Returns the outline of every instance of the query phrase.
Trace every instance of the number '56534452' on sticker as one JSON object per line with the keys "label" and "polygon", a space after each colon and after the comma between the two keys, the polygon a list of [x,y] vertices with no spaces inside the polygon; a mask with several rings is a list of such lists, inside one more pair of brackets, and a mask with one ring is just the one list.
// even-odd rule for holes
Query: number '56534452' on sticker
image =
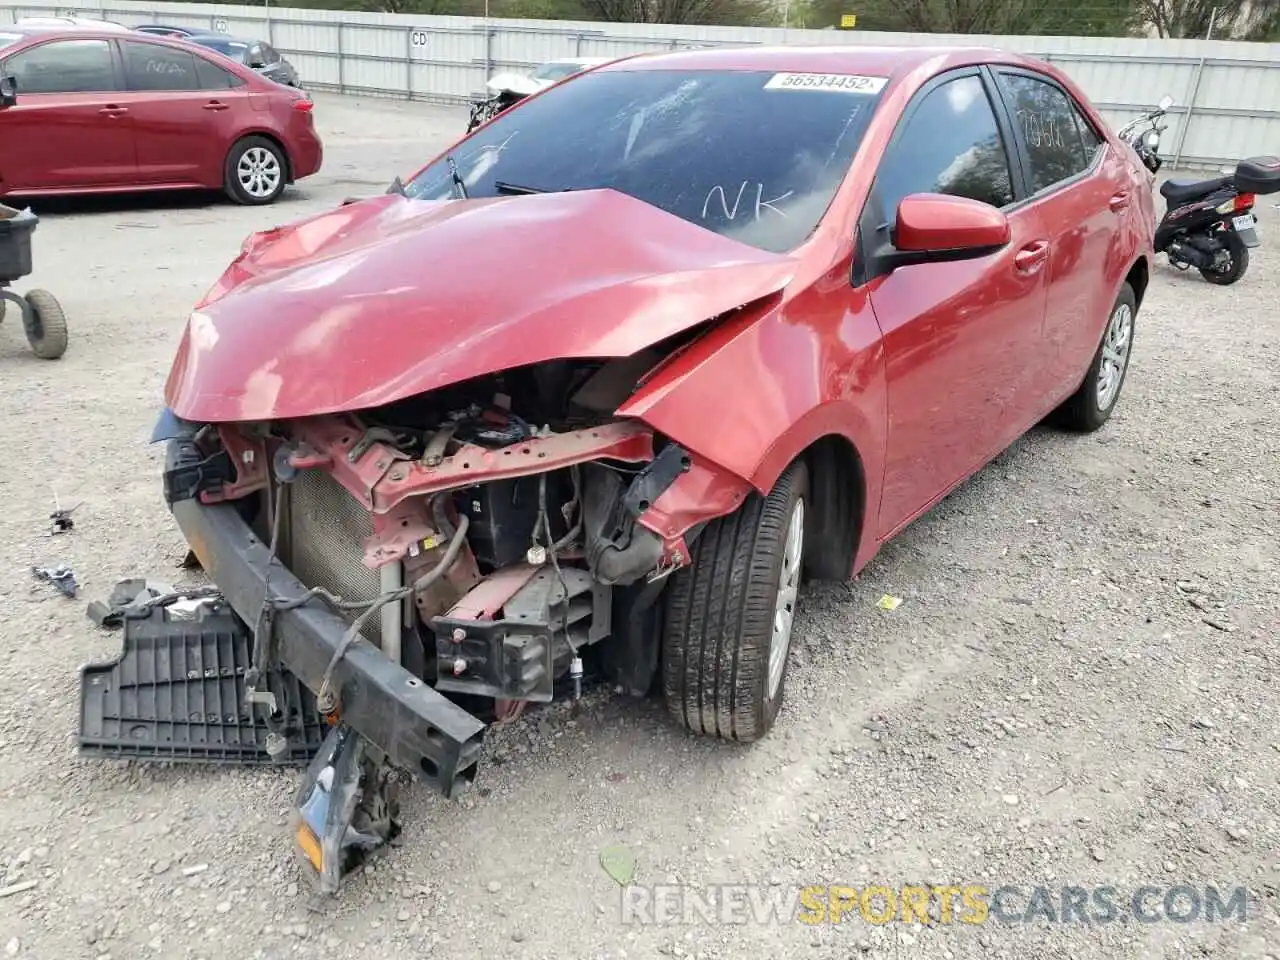
{"label": "number '56534452' on sticker", "polygon": [[835,74],[789,73],[779,73],[772,76],[763,87],[768,90],[822,90],[866,94],[878,94],[887,83],[887,78],[867,76]]}

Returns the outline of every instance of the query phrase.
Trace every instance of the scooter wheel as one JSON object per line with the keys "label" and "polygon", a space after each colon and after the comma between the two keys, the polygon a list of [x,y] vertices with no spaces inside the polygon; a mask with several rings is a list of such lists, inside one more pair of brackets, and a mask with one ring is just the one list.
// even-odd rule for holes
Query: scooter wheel
{"label": "scooter wheel", "polygon": [[26,331],[28,341],[35,355],[41,359],[52,360],[60,358],[65,352],[68,342],[68,334],[65,315],[60,304],[52,294],[43,290],[33,290],[24,295],[31,309],[31,322]]}
{"label": "scooter wheel", "polygon": [[1224,269],[1200,269],[1200,273],[1207,283],[1217,285],[1231,285],[1241,279],[1247,270],[1249,263],[1249,250],[1234,233],[1229,233],[1226,242],[1232,258]]}

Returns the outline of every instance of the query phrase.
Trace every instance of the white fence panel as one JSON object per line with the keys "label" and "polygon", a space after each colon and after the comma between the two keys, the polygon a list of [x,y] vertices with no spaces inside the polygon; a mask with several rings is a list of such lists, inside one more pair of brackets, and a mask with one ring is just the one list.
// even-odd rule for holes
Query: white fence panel
{"label": "white fence panel", "polygon": [[771,44],[858,45],[862,44],[998,46],[1040,57],[1060,67],[1077,81],[1114,125],[1123,124],[1167,93],[1175,98],[1167,142],[1181,165],[1216,168],[1244,156],[1280,153],[1280,44],[1136,38],[1013,37],[891,34],[849,31],[526,20],[482,20],[478,18],[400,15],[280,7],[100,0],[76,6],[49,0],[27,0],[19,5],[0,5],[0,24],[27,16],[78,15],[115,20],[129,25],[156,22],[213,29],[216,24],[231,33],[268,40],[295,63],[306,85],[346,92],[452,102],[464,101],[482,93],[486,79],[503,70],[526,70],[546,60],[566,56],[611,56],[703,46]]}

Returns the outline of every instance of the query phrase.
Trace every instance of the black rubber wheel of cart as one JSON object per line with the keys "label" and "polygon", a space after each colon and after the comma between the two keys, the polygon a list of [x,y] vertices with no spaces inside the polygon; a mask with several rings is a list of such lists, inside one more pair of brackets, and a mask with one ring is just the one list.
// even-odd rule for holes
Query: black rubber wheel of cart
{"label": "black rubber wheel of cart", "polygon": [[65,352],[68,342],[68,334],[65,316],[61,306],[55,297],[47,291],[38,289],[27,292],[25,296],[33,314],[31,325],[26,331],[28,341],[35,355],[41,359],[52,360],[60,358]]}

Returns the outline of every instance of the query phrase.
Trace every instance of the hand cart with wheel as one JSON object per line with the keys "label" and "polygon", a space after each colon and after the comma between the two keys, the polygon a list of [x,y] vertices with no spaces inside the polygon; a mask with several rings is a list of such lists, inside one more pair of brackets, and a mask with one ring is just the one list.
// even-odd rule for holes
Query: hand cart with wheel
{"label": "hand cart with wheel", "polygon": [[68,338],[65,316],[59,303],[51,293],[43,290],[30,290],[23,296],[8,289],[11,283],[32,273],[31,237],[39,220],[29,209],[21,211],[0,204],[0,322],[4,317],[8,303],[16,304],[21,316],[26,336],[34,354],[41,359],[58,359],[66,350]]}

